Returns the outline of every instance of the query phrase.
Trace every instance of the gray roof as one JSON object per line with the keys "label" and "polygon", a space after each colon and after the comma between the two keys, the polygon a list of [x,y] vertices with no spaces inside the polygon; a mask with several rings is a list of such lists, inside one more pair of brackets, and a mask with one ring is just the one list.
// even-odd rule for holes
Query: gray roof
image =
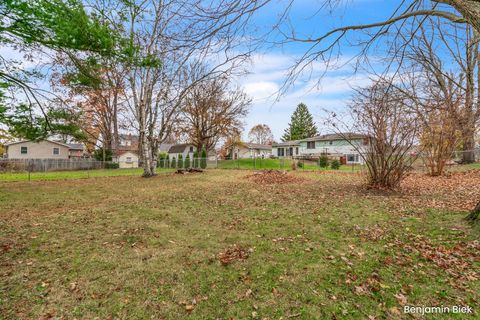
{"label": "gray roof", "polygon": [[84,148],[84,145],[82,144],[76,144],[70,143],[72,144],[66,144],[68,145],[70,150],[82,150],[83,152]]}
{"label": "gray roof", "polygon": [[322,135],[316,136],[302,140],[303,141],[323,141],[338,140],[342,140],[361,139],[366,138],[369,136],[363,134],[350,132],[347,132],[343,133],[339,133]]}
{"label": "gray roof", "polygon": [[250,143],[243,143],[243,145],[249,149],[254,149],[267,150],[271,150],[273,146],[264,144]]}
{"label": "gray roof", "polygon": [[296,146],[300,145],[300,140],[294,140],[290,141],[287,141],[279,143],[275,143],[272,145],[273,147],[284,146]]}
{"label": "gray roof", "polygon": [[173,145],[169,148],[168,153],[182,153],[184,152],[186,147],[193,146],[192,144],[176,144],[174,145]]}
{"label": "gray roof", "polygon": [[8,143],[4,145],[7,146],[23,143],[30,142],[36,142],[45,141],[56,144],[64,146],[69,147],[69,145],[61,142],[45,139],[43,140],[37,141],[29,140],[25,140],[14,142]]}

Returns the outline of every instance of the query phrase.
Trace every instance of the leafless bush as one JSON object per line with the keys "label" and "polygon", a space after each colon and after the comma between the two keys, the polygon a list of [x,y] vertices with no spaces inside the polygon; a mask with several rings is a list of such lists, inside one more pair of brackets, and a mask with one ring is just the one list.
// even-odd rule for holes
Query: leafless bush
{"label": "leafless bush", "polygon": [[366,163],[368,184],[373,187],[390,189],[398,187],[401,181],[405,177],[416,157],[415,143],[418,129],[417,118],[406,106],[408,99],[400,92],[384,81],[378,81],[369,87],[357,90],[350,108],[352,113],[355,126],[366,137],[363,145],[353,145],[360,154]]}

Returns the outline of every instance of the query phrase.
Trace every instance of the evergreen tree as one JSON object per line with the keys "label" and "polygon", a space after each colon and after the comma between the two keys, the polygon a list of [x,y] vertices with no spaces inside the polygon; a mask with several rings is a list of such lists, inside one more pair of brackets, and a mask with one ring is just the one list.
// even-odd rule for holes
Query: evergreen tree
{"label": "evergreen tree", "polygon": [[186,158],[185,156],[184,166],[186,169],[190,168],[190,155],[188,152]]}
{"label": "evergreen tree", "polygon": [[175,157],[172,157],[171,164],[171,168],[176,168],[176,161]]}
{"label": "evergreen tree", "polygon": [[198,156],[198,152],[196,150],[193,155],[193,168],[197,168],[199,164]]}
{"label": "evergreen tree", "polygon": [[203,148],[201,153],[200,166],[203,170],[204,169],[207,167],[207,153],[205,148]]}
{"label": "evergreen tree", "polygon": [[312,116],[309,111],[307,106],[301,102],[297,107],[292,116],[290,121],[289,126],[282,137],[282,141],[298,140],[307,138],[312,137],[318,134],[318,132]]}
{"label": "evergreen tree", "polygon": [[179,154],[178,159],[178,168],[183,168],[183,155],[181,154]]}

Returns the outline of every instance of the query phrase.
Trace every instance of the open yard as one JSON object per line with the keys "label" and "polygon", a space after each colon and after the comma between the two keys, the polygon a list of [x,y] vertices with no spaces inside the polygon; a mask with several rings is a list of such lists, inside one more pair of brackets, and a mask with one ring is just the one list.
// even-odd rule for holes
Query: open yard
{"label": "open yard", "polygon": [[[407,179],[402,192],[383,193],[365,190],[359,173],[323,171],[287,173],[284,181],[266,181],[249,171],[235,170],[211,170],[201,174],[178,175],[166,172],[149,179],[127,176],[55,181],[0,182],[0,319],[95,319],[277,319],[412,318],[403,313],[403,305],[469,305],[480,315],[480,228],[470,226],[463,221],[466,211],[480,196],[480,171],[461,172],[448,177],[432,178],[416,175]],[[456,314],[456,318],[472,319],[472,315]],[[438,315],[434,318],[452,318],[452,314]]]}

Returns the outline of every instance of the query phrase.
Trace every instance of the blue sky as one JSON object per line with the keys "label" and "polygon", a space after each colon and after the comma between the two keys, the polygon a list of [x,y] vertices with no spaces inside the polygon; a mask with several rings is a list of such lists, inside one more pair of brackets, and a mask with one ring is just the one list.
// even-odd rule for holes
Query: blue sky
{"label": "blue sky", "polygon": [[[307,104],[317,123],[318,128],[321,133],[325,133],[329,131],[322,123],[325,116],[324,109],[343,112],[352,94],[352,87],[367,85],[369,81],[367,72],[361,70],[355,73],[352,66],[344,63],[348,61],[358,53],[358,47],[353,47],[346,43],[341,46],[339,52],[340,63],[327,68],[323,62],[318,61],[296,81],[294,87],[290,87],[288,91],[279,97],[277,93],[284,83],[286,70],[293,64],[296,59],[308,49],[307,45],[296,42],[280,46],[274,46],[254,54],[252,58],[252,64],[249,68],[250,74],[245,77],[239,77],[237,81],[252,99],[253,103],[246,121],[244,136],[246,138],[249,129],[256,124],[264,123],[270,126],[274,134],[276,141],[280,139],[297,104],[301,102]],[[314,35],[319,36],[336,27],[348,25],[363,24],[385,20],[393,13],[400,1],[368,0],[345,1],[332,11],[325,9],[319,11],[322,0],[301,0],[296,2],[290,13],[290,22],[293,26],[298,37]],[[277,1],[257,14],[255,23],[260,26],[268,27],[276,20],[286,1]],[[348,39],[354,42],[365,35],[361,32],[353,32],[348,34]],[[382,56],[384,48],[381,43],[370,53]]]}
{"label": "blue sky", "polygon": [[[250,74],[236,77],[233,82],[243,88],[253,101],[249,114],[245,120],[245,128],[243,136],[246,140],[249,128],[260,123],[264,123],[270,126],[278,142],[290,120],[291,115],[298,104],[302,102],[306,104],[313,115],[320,133],[328,133],[329,129],[322,124],[326,114],[325,109],[339,113],[343,112],[352,95],[352,87],[365,86],[370,83],[368,73],[361,69],[356,72],[348,62],[359,52],[359,47],[354,47],[344,40],[338,51],[338,63],[327,67],[323,61],[316,61],[280,97],[278,93],[284,83],[287,71],[302,54],[308,49],[308,45],[293,42],[277,45],[267,43],[252,55],[251,64],[246,66]],[[320,9],[325,0],[295,0],[289,15],[289,22],[295,31],[297,37],[319,36],[336,27],[369,23],[383,21],[391,16],[401,1],[371,0],[345,0],[337,7]],[[278,17],[290,0],[275,0],[255,14],[251,26],[252,37],[270,31],[271,26],[278,21]],[[34,63],[22,59],[23,54],[9,48],[0,48],[0,54],[23,61],[23,68],[33,67]],[[386,54],[384,42],[379,42],[369,53],[373,60]],[[352,43],[366,37],[364,32],[350,32],[347,39]],[[279,33],[274,32],[267,40],[272,42],[280,40]],[[372,67],[383,71],[384,66],[377,62]],[[286,32],[290,31],[289,24],[282,24],[282,30]],[[48,81],[43,84],[48,88]]]}

